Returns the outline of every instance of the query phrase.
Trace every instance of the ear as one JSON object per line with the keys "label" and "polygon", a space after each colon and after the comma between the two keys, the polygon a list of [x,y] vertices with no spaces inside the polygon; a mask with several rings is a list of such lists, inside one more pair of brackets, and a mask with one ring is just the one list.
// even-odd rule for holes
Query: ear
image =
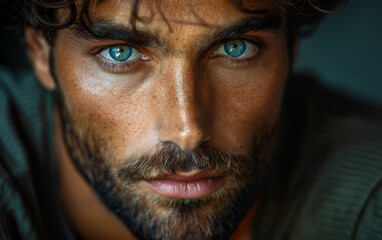
{"label": "ear", "polygon": [[34,70],[36,76],[42,86],[49,90],[55,89],[55,83],[50,71],[49,56],[51,46],[47,42],[41,31],[35,28],[30,27],[26,27],[24,31],[24,35],[26,46],[27,53],[30,61]]}

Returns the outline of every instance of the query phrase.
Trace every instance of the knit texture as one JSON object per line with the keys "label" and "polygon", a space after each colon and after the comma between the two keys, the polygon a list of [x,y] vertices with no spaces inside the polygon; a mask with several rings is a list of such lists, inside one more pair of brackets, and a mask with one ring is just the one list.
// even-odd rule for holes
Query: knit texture
{"label": "knit texture", "polygon": [[[332,240],[351,239],[382,239],[382,194],[382,112],[379,107],[353,100],[348,97],[339,95],[329,91],[324,91],[318,86],[310,87],[304,86],[305,91],[299,99],[294,99],[285,110],[287,113],[295,108],[295,115],[290,117],[287,134],[284,137],[283,142],[288,148],[280,154],[282,159],[278,159],[274,171],[269,177],[269,183],[264,190],[263,197],[262,217],[257,221],[256,239],[290,239],[294,240],[305,239],[313,240],[318,239]],[[294,138],[299,140],[292,143],[287,141]],[[296,138],[293,134],[300,134]]]}
{"label": "knit texture", "polygon": [[62,207],[59,200],[57,170],[55,159],[53,136],[52,103],[53,95],[42,88],[30,70],[21,71],[13,73],[1,66],[0,71],[0,233],[1,239],[71,239],[71,234],[62,211]]}

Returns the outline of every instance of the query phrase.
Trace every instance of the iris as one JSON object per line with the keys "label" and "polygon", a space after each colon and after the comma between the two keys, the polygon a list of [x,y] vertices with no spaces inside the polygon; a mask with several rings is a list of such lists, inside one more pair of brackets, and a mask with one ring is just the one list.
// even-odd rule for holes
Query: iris
{"label": "iris", "polygon": [[228,56],[229,55],[231,57],[239,57],[245,53],[246,49],[246,45],[245,41],[241,40],[232,40],[225,43],[224,44],[224,49]]}
{"label": "iris", "polygon": [[114,46],[109,48],[109,53],[111,58],[116,61],[120,61],[120,62],[128,60],[131,56],[133,51],[132,52],[132,47],[124,45],[120,45],[122,46]]}

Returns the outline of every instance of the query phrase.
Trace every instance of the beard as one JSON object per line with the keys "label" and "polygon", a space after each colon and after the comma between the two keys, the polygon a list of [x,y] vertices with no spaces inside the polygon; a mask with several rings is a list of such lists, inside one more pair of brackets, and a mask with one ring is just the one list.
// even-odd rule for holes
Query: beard
{"label": "beard", "polygon": [[[217,149],[204,143],[192,151],[183,151],[175,144],[163,144],[157,145],[155,151],[126,159],[119,159],[112,155],[113,146],[106,140],[96,134],[96,130],[80,121],[71,114],[70,107],[66,103],[62,92],[58,86],[57,101],[60,111],[64,140],[68,152],[76,167],[81,174],[97,193],[107,207],[140,239],[227,239],[231,236],[254,202],[260,185],[265,175],[276,137],[276,126],[261,129],[257,132],[251,153],[246,155],[237,154]],[[149,189],[139,187],[138,183],[152,178],[170,175],[180,172],[194,171],[224,177],[224,183],[222,187],[206,197],[194,199],[184,199],[165,197],[160,195]]]}
{"label": "beard", "polygon": [[[125,160],[118,168],[112,168],[104,163],[97,166],[79,166],[82,170],[86,170],[85,176],[111,211],[117,215],[139,239],[224,239],[230,236],[253,202],[255,196],[254,192],[257,177],[253,174],[254,161],[237,155],[225,153],[207,146],[202,146],[192,152],[183,152],[175,143],[160,148],[153,154]],[[137,183],[143,180],[191,170],[197,170],[203,173],[214,173],[214,175],[225,176],[225,186],[206,197],[197,199],[180,199],[164,197],[148,189],[138,188]]]}
{"label": "beard", "polygon": [[[112,146],[108,146],[107,142],[96,138],[90,129],[85,131],[73,121],[69,114],[68,107],[62,106],[61,114],[63,126],[65,144],[72,160],[81,174],[93,188],[108,208],[121,219],[126,226],[140,239],[228,239],[254,203],[258,189],[265,175],[268,161],[265,157],[271,155],[267,151],[273,135],[271,130],[260,136],[258,142],[249,156],[241,155],[219,150],[205,144],[192,151],[183,151],[175,144],[166,144],[157,146],[154,153],[144,153],[137,157],[122,160],[113,158],[110,153]],[[174,174],[178,172],[187,172],[192,170],[224,177],[224,186],[206,197],[194,199],[181,199],[165,197],[155,193],[151,190],[139,187],[138,183],[152,178]]]}
{"label": "beard", "polygon": [[[113,160],[107,154],[109,148],[99,147],[93,140],[80,138],[83,134],[77,134],[72,122],[66,121],[64,125],[65,141],[71,157],[79,171],[96,191],[108,208],[117,215],[132,232],[140,239],[227,239],[231,236],[254,202],[259,185],[265,174],[265,164],[255,155],[248,157],[221,151],[207,145],[202,145],[193,151],[189,152],[182,151],[177,145],[173,144],[158,146],[154,154],[143,154],[139,157],[124,160],[117,166],[110,164]],[[201,173],[213,174],[219,176],[224,176],[225,185],[213,193],[206,197],[195,199],[180,199],[164,197],[148,189],[139,188],[138,182],[154,178],[198,169]]]}

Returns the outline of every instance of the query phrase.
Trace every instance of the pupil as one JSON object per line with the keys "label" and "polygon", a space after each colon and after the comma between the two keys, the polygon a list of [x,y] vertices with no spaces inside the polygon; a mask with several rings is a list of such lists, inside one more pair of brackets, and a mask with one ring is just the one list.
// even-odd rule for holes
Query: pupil
{"label": "pupil", "polygon": [[117,46],[119,47],[114,47],[110,48],[109,52],[111,57],[115,60],[118,61],[125,61],[130,58],[130,57],[132,53],[132,48],[128,46]]}
{"label": "pupil", "polygon": [[242,55],[245,51],[246,49],[246,45],[244,41],[242,40],[232,40],[234,41],[230,41],[224,44],[225,52],[226,50],[227,54],[233,57],[238,57]]}

